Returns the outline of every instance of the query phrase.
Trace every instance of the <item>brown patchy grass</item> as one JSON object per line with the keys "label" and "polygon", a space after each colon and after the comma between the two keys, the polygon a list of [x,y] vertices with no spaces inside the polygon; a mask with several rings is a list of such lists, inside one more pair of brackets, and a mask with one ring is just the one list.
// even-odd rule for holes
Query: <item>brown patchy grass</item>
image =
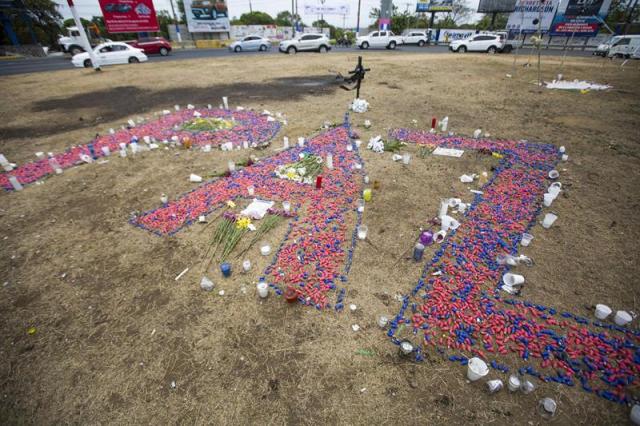
{"label": "brown patchy grass", "polygon": [[[629,410],[573,388],[542,383],[533,395],[502,393],[489,397],[481,384],[466,384],[463,369],[432,354],[422,365],[403,361],[374,322],[379,313],[395,314],[400,306],[393,296],[410,290],[420,275],[420,266],[404,258],[420,226],[435,213],[441,197],[467,193],[458,176],[491,168],[492,161],[470,154],[458,160],[430,157],[420,160],[415,149],[407,148],[414,156],[408,169],[390,161],[390,155],[363,154],[370,177],[382,183],[365,215],[373,244],[359,244],[348,284],[347,301],[358,305],[358,311],[339,314],[287,306],[278,297],[259,302],[252,287],[266,263],[254,250],[247,255],[255,265],[252,273],[223,280],[216,269],[209,274],[226,296],[204,293],[198,288],[202,258],[212,229],[194,225],[173,237],[159,238],[127,224],[130,212],[157,207],[160,193],[176,196],[193,188],[187,176],[225,168],[227,160],[244,158],[245,153],[152,152],[134,159],[112,158],[108,164],[75,168],[16,194],[0,194],[1,281],[0,314],[0,418],[5,423],[32,423],[397,424],[538,424],[537,401],[547,395],[559,401],[557,424],[616,424],[624,422]],[[551,231],[534,228],[535,241],[526,253],[537,261],[527,272],[526,299],[588,315],[587,306],[597,303],[638,311],[639,219],[639,151],[640,81],[637,62],[623,69],[597,59],[569,59],[561,72],[568,78],[584,78],[614,85],[612,91],[586,94],[536,90],[534,69],[517,66],[513,79],[512,56],[413,55],[396,52],[365,52],[365,65],[372,67],[362,93],[372,106],[370,113],[352,117],[363,140],[397,126],[429,127],[431,116],[449,116],[453,131],[469,135],[478,126],[496,137],[536,140],[567,146],[571,161],[562,166],[563,196],[553,204],[560,218]],[[0,151],[16,162],[31,159],[35,151],[59,151],[139,115],[147,115],[177,103],[216,104],[227,94],[232,104],[286,113],[290,124],[277,137],[312,135],[325,120],[339,122],[352,95],[331,85],[328,70],[351,70],[357,55],[333,53],[329,55],[268,56],[186,61],[109,68],[99,75],[83,69],[3,78],[0,88],[8,102],[0,103]],[[543,75],[548,79],[559,71],[559,59],[544,58]],[[284,224],[269,235],[273,244],[284,234]],[[369,132],[359,127],[365,117],[375,124]],[[192,268],[179,282],[173,278],[186,267]],[[355,354],[359,348],[376,352],[370,357]],[[29,326],[38,327],[35,336],[25,333]],[[356,334],[350,330],[355,322],[363,328]],[[238,271],[242,259],[232,261]]]}

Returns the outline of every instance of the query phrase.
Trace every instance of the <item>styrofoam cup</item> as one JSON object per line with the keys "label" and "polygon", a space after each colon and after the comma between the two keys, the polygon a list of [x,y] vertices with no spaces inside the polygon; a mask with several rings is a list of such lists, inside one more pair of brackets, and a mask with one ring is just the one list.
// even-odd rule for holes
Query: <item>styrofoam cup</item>
{"label": "styrofoam cup", "polygon": [[550,179],[557,179],[560,175],[558,171],[554,169],[555,170],[551,170],[548,175]]}
{"label": "styrofoam cup", "polygon": [[630,418],[633,424],[636,425],[640,425],[640,405],[636,404],[632,407],[632,409],[630,413]]}
{"label": "styrofoam cup", "polygon": [[445,215],[441,217],[442,229],[443,231],[453,230],[457,229],[460,225],[460,222],[458,221],[454,218],[450,216],[446,215]]}
{"label": "styrofoam cup", "polygon": [[525,247],[530,245],[530,244],[534,237],[533,235],[527,233],[523,233],[522,236],[521,241],[521,245]]}
{"label": "styrofoam cup", "polygon": [[563,162],[567,162],[569,158],[568,154],[563,154],[561,158]]}
{"label": "styrofoam cup", "polygon": [[265,281],[260,281],[257,285],[256,287],[260,298],[265,298],[268,296],[269,290],[268,285]]}
{"label": "styrofoam cup", "polygon": [[445,240],[447,232],[443,230],[441,230],[433,235],[433,241],[437,243],[441,243]]}
{"label": "styrofoam cup", "polygon": [[508,380],[508,389],[513,392],[518,391],[521,385],[520,379],[515,375],[511,375]]}
{"label": "styrofoam cup", "polygon": [[543,203],[545,207],[550,207],[555,198],[554,194],[546,193],[544,194]]}
{"label": "styrofoam cup", "polygon": [[556,220],[559,217],[553,213],[547,213],[544,218],[542,224],[542,226],[546,229],[550,228]]}
{"label": "styrofoam cup", "polygon": [[503,277],[503,282],[508,286],[512,287],[516,286],[521,285],[525,282],[525,280],[524,276],[517,274],[510,273],[506,273]]}
{"label": "styrofoam cup", "polygon": [[555,186],[551,185],[548,189],[547,193],[553,196],[555,200],[556,197],[557,199],[557,197],[561,191],[561,189],[559,186]]}
{"label": "styrofoam cup", "polygon": [[631,322],[633,318],[632,317],[628,312],[624,311],[617,311],[614,317],[614,322],[619,326],[624,326]]}
{"label": "styrofoam cup", "polygon": [[602,304],[597,304],[596,307],[595,311],[595,315],[599,320],[603,320],[607,318],[612,312],[611,308],[606,305]]}
{"label": "styrofoam cup", "polygon": [[474,358],[469,359],[467,366],[467,376],[470,381],[475,381],[487,375],[489,371],[487,364],[481,359],[476,357],[472,357]]}
{"label": "styrofoam cup", "polygon": [[202,182],[203,178],[199,176],[194,174],[191,174],[190,177],[190,182],[197,183]]}

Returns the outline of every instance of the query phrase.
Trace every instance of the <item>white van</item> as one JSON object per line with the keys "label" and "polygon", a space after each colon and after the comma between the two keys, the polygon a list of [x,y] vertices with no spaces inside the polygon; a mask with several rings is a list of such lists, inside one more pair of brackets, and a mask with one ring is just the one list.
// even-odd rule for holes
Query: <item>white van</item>
{"label": "white van", "polygon": [[622,38],[624,37],[622,36],[612,36],[602,43],[598,45],[594,52],[593,51],[593,55],[605,57],[607,56],[612,44],[614,44]]}
{"label": "white van", "polygon": [[638,57],[638,53],[640,49],[640,35],[627,35],[622,37],[611,46],[608,53],[608,57],[616,57],[623,58]]}

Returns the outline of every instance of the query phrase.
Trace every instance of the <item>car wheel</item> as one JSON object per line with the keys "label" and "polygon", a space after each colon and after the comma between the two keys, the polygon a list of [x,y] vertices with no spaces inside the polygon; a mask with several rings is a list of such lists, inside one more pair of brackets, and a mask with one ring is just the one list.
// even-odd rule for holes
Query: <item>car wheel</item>
{"label": "car wheel", "polygon": [[236,46],[234,49],[234,52],[238,53],[241,52],[242,48],[240,46]]}
{"label": "car wheel", "polygon": [[394,50],[396,47],[396,43],[393,41],[389,43],[388,47],[390,50]]}
{"label": "car wheel", "polygon": [[419,48],[420,47],[423,47],[425,44],[426,43],[422,40],[421,39],[418,43]]}
{"label": "car wheel", "polygon": [[259,51],[265,51],[267,50],[267,46],[266,45],[262,45],[259,47]]}
{"label": "car wheel", "polygon": [[497,48],[494,46],[490,46],[487,51],[487,53],[491,54],[495,54],[497,52]]}
{"label": "car wheel", "polygon": [[319,51],[321,53],[326,53],[328,51],[326,46],[320,46]]}
{"label": "car wheel", "polygon": [[135,63],[139,63],[139,59],[136,57],[130,57],[128,61],[128,62],[132,64]]}
{"label": "car wheel", "polygon": [[363,49],[367,49],[369,48],[369,44],[368,42],[364,42],[361,44],[361,48]]}
{"label": "car wheel", "polygon": [[287,53],[290,54],[295,54],[297,53],[297,49],[293,46],[291,46],[287,49]]}
{"label": "car wheel", "polygon": [[464,53],[466,53],[467,49],[466,46],[460,46],[457,50],[457,52]]}
{"label": "car wheel", "polygon": [[92,67],[92,63],[90,59],[86,59],[83,63],[83,64],[85,68],[89,68]]}
{"label": "car wheel", "polygon": [[167,56],[169,52],[167,48],[163,47],[161,47],[159,51],[160,55],[163,56]]}
{"label": "car wheel", "polygon": [[85,51],[81,48],[77,46],[73,46],[69,49],[69,53],[73,56],[74,56],[77,54],[84,52]]}

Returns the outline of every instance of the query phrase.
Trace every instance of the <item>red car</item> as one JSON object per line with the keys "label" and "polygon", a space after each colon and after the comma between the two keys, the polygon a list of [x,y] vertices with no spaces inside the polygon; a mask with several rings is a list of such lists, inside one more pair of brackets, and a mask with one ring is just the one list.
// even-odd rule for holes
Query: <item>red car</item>
{"label": "red car", "polygon": [[155,54],[159,53],[160,55],[164,56],[168,55],[172,48],[171,44],[167,40],[162,37],[150,37],[148,38],[142,38],[135,41],[129,41],[126,43],[132,46],[143,50],[145,54]]}

